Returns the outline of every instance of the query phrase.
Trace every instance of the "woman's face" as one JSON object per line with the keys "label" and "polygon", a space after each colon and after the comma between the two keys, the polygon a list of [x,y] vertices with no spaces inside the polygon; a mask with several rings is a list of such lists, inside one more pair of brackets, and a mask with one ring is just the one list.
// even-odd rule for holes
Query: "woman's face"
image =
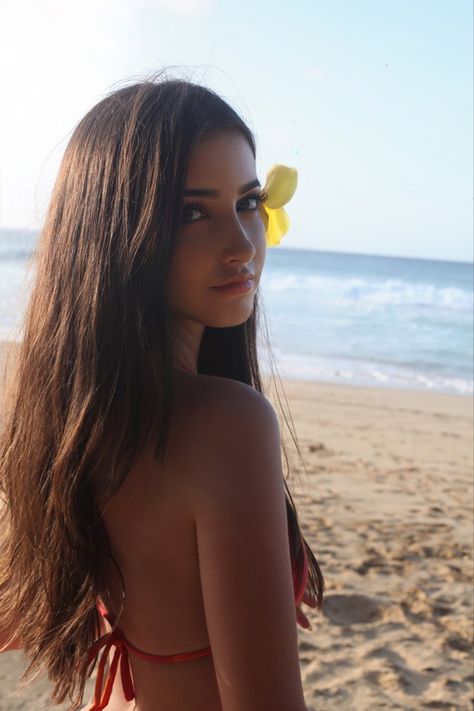
{"label": "woman's face", "polygon": [[[169,275],[169,296],[173,319],[182,326],[188,321],[206,326],[221,327],[239,325],[248,319],[253,309],[254,296],[265,260],[266,246],[264,227],[259,212],[259,186],[253,153],[246,139],[238,132],[222,132],[212,136],[196,146],[191,157],[185,184],[180,227],[177,234],[175,251]],[[248,274],[254,277],[246,289],[218,289],[223,284]]]}

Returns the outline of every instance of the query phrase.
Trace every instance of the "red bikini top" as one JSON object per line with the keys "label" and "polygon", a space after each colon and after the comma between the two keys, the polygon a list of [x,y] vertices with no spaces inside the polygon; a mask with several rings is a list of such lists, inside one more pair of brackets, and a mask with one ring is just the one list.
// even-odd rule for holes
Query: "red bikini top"
{"label": "red bikini top", "polygon": [[[202,649],[170,655],[160,655],[147,653],[139,649],[126,639],[121,630],[116,627],[112,631],[99,638],[90,648],[88,658],[89,665],[102,651],[99,662],[95,687],[94,704],[89,711],[100,711],[106,708],[109,702],[118,667],[120,666],[121,681],[126,701],[130,701],[135,698],[134,689],[129,666],[129,652],[143,659],[158,663],[179,663],[193,660],[206,656],[212,656],[211,647],[206,647]],[[308,577],[308,561],[306,552],[303,546],[304,558],[304,564],[302,574],[298,581],[295,566],[292,566],[295,601],[297,607],[301,602],[306,588]],[[99,612],[113,626],[114,621],[99,600],[98,605]],[[105,679],[105,668],[111,647],[116,647],[108,673]]]}

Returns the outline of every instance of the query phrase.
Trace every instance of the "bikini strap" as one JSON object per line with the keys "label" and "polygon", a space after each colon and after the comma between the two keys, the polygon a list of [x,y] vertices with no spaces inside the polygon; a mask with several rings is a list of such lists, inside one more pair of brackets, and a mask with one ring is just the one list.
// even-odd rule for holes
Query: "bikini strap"
{"label": "bikini strap", "polygon": [[300,576],[298,576],[296,568],[292,563],[293,580],[294,586],[295,602],[297,606],[300,604],[304,596],[308,580],[309,571],[308,570],[309,565],[306,550],[303,544],[303,568]]}
{"label": "bikini strap", "polygon": [[[102,711],[108,705],[111,695],[114,682],[119,664],[122,684],[124,695],[127,701],[132,701],[135,697],[133,684],[130,672],[127,643],[120,630],[116,628],[111,632],[104,635],[97,640],[91,647],[89,651],[88,660],[89,666],[95,658],[96,659],[102,648],[102,653],[100,657],[97,674],[94,695],[94,703],[89,711]],[[104,682],[104,675],[109,653],[112,647],[116,647],[106,680]]]}

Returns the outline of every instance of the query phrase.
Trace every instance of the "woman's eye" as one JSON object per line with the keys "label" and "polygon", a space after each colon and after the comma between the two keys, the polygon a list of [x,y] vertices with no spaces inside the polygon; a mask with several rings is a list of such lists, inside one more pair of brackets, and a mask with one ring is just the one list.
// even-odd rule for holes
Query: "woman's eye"
{"label": "woman's eye", "polygon": [[239,208],[245,210],[253,211],[257,210],[259,206],[262,201],[258,195],[253,195],[246,197],[239,201]]}
{"label": "woman's eye", "polygon": [[203,212],[199,207],[191,205],[185,205],[182,210],[181,217],[181,222],[189,223],[199,221],[204,216]]}

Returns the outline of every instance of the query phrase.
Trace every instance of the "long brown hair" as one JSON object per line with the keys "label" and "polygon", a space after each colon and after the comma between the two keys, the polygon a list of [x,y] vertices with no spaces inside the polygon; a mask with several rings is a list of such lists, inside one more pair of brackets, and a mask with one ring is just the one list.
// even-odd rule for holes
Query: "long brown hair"
{"label": "long brown hair", "polygon": [[[65,151],[37,248],[36,275],[24,321],[24,334],[18,357],[14,396],[4,419],[0,442],[0,495],[3,500],[0,560],[0,626],[14,627],[30,663],[26,674],[46,670],[54,685],[52,700],[58,704],[68,696],[74,707],[81,703],[88,670],[88,649],[100,632],[96,600],[104,589],[103,573],[113,556],[100,514],[105,501],[119,488],[150,432],[155,433],[155,455],[164,458],[173,399],[172,382],[173,356],[166,282],[179,223],[184,182],[192,149],[215,131],[240,131],[256,154],[252,132],[231,107],[211,90],[187,81],[155,77],[114,91],[89,111],[75,129]],[[263,392],[256,347],[258,298],[248,321],[232,328],[205,328],[198,360],[198,372],[232,378]],[[321,604],[323,587],[321,572],[309,545],[301,536],[295,507],[285,481],[292,558],[301,569],[304,544],[309,558],[309,586]]]}

